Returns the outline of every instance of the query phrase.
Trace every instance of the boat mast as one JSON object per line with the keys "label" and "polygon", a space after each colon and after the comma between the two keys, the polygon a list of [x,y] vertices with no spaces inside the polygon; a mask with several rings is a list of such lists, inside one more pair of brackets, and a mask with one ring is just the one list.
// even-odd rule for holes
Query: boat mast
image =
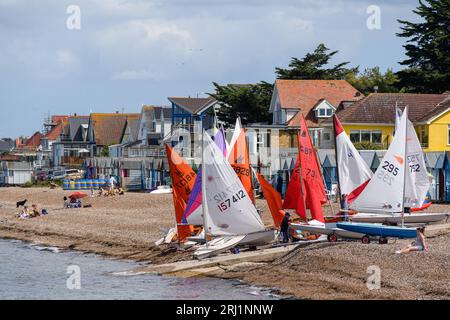
{"label": "boat mast", "polygon": [[336,172],[338,187],[339,209],[340,207],[341,209],[342,197],[341,186],[340,182],[339,169],[338,157],[337,153],[338,153],[337,145],[336,126],[336,114],[333,114],[333,122],[334,140],[335,156],[336,168]]}
{"label": "boat mast", "polygon": [[206,169],[204,159],[204,137],[205,131],[202,127],[202,172],[201,170],[202,176],[202,182],[201,180],[202,186],[202,209],[203,225],[205,236],[206,245],[208,243],[207,236],[208,229],[207,225],[206,212],[206,192],[205,188],[206,184],[205,185],[206,179]]}
{"label": "boat mast", "polygon": [[[401,218],[402,228],[404,225],[404,217],[405,197],[406,180],[407,168],[407,139],[408,119],[408,113],[407,106],[406,106],[403,112],[403,116],[407,117],[406,118],[405,125],[405,131],[404,152],[404,165],[403,190],[403,194],[401,204]],[[408,165],[408,169],[409,171],[409,167]]]}

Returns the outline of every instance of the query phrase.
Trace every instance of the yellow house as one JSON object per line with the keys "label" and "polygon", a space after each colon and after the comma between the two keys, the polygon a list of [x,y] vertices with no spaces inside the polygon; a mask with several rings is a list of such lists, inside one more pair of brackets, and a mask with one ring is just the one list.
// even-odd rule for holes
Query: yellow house
{"label": "yellow house", "polygon": [[[368,143],[373,145],[377,145],[386,149],[392,141],[395,124],[395,110],[396,106],[403,110],[407,105],[409,118],[413,123],[420,141],[425,151],[450,151],[450,94],[420,94],[390,93],[374,93],[348,107],[341,107],[336,113],[344,128],[353,143]],[[331,124],[328,122],[323,124],[325,133],[330,130]]]}

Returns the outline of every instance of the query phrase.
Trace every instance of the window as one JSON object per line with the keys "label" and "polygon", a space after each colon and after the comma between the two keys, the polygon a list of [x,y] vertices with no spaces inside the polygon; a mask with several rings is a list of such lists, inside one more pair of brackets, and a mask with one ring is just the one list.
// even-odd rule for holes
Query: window
{"label": "window", "polygon": [[[351,130],[350,133],[350,139],[352,143],[358,143],[362,142],[376,144],[381,144],[382,142],[382,131],[380,130]],[[449,133],[449,137],[450,139],[450,135]]]}
{"label": "window", "polygon": [[324,141],[328,141],[331,140],[331,136],[330,133],[323,133],[323,137]]}
{"label": "window", "polygon": [[450,144],[450,125],[448,125],[448,142],[447,142],[449,146]]}
{"label": "window", "polygon": [[332,116],[333,114],[333,110],[331,107],[325,106],[321,106],[315,110],[315,114],[317,118],[327,118]]}
{"label": "window", "polygon": [[350,132],[350,139],[352,143],[356,143],[360,142],[360,131],[352,130]]}
{"label": "window", "polygon": [[366,131],[362,130],[360,136],[361,136],[360,139],[361,142],[371,142],[371,133],[370,131]]}
{"label": "window", "polygon": [[380,131],[372,131],[372,143],[377,144],[381,144],[382,142],[382,132]]}

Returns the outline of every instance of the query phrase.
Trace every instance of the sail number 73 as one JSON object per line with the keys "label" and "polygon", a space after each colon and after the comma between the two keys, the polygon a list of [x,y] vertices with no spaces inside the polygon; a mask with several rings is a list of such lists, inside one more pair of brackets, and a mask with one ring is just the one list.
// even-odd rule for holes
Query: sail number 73
{"label": "sail number 73", "polygon": [[219,203],[218,206],[219,210],[222,212],[226,211],[229,207],[230,208],[232,203],[236,203],[240,201],[242,199],[246,197],[245,193],[243,190],[239,190],[237,193]]}

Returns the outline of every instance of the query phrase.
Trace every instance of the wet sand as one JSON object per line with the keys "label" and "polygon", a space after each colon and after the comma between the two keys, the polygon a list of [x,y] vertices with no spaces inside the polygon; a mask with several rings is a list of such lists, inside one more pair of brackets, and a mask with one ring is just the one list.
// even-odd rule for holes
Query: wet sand
{"label": "wet sand", "polygon": [[[383,245],[376,244],[364,245],[356,242],[323,243],[313,244],[268,264],[241,266],[220,274],[220,277],[241,279],[249,283],[277,288],[280,293],[308,299],[450,299],[450,273],[448,266],[450,255],[450,235],[445,235],[428,239],[430,251],[399,255],[394,252],[411,241],[403,240]],[[0,237],[17,239],[86,252],[101,254],[114,258],[126,259],[155,264],[186,260],[192,258],[192,251],[180,251],[176,252],[167,246],[155,247],[153,242],[162,237],[167,229],[174,226],[174,215],[172,195],[153,195],[142,193],[127,193],[123,196],[103,198],[85,198],[84,204],[91,204],[93,208],[73,209],[62,209],[63,198],[71,193],[60,189],[53,190],[42,188],[0,188]],[[16,201],[28,199],[28,205],[37,204],[41,209],[46,208],[49,212],[48,216],[25,220],[14,217],[18,211],[15,207]],[[381,290],[369,290],[365,284],[370,275],[366,269],[371,266],[378,266],[381,271]],[[265,201],[257,200],[257,205],[263,209],[263,219],[268,224],[272,222]],[[430,212],[450,212],[450,205],[431,205]],[[325,212],[330,213],[329,207]]]}

